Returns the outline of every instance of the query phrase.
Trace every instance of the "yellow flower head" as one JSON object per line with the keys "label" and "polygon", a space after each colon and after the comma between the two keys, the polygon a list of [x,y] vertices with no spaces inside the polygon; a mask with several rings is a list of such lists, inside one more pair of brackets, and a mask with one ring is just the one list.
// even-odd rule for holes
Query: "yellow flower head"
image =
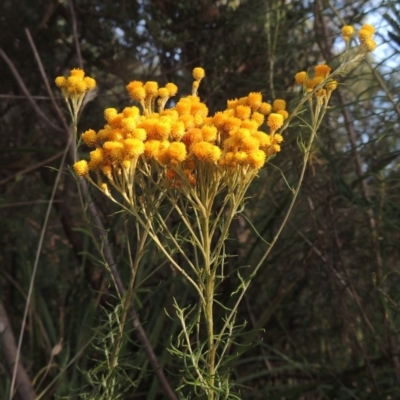
{"label": "yellow flower head", "polygon": [[289,117],[289,113],[285,110],[278,110],[277,113],[283,116],[284,121],[285,120]]}
{"label": "yellow flower head", "polygon": [[362,25],[361,29],[364,29],[370,32],[371,34],[371,35],[375,33],[375,30],[374,26],[373,26],[369,24],[366,24]]}
{"label": "yellow flower head", "polygon": [[252,168],[259,169],[265,164],[266,159],[266,155],[264,151],[260,150],[254,150],[248,154],[247,161],[248,163]]}
{"label": "yellow flower head", "polygon": [[103,163],[104,157],[104,152],[102,148],[98,148],[93,151],[90,152],[90,161],[89,166],[91,170],[93,170],[97,169],[100,164]]}
{"label": "yellow flower head", "polygon": [[88,77],[84,77],[85,74],[83,70],[79,69],[72,69],[69,76],[67,78],[63,77],[57,77],[55,80],[56,85],[62,90],[65,96],[73,98],[77,96],[82,96],[88,91],[93,89],[96,85],[96,81],[92,78]]}
{"label": "yellow flower head", "polygon": [[238,105],[235,110],[235,113],[237,117],[244,120],[249,118],[251,113],[251,109],[249,106],[239,105]]}
{"label": "yellow flower head", "polygon": [[331,69],[328,65],[324,64],[322,64],[314,67],[315,75],[315,77],[321,77],[325,78],[326,77],[330,74],[331,70]]}
{"label": "yellow flower head", "polygon": [[127,90],[129,94],[132,98],[136,100],[141,101],[145,98],[146,94],[146,90],[143,86],[143,82],[139,81],[131,81],[126,87]]}
{"label": "yellow flower head", "polygon": [[144,88],[146,93],[146,97],[152,97],[157,96],[158,92],[158,83],[153,81],[149,81],[145,83]]}
{"label": "yellow flower head", "polygon": [[174,164],[172,165],[185,161],[186,157],[187,157],[187,153],[185,145],[181,142],[174,142],[173,141],[166,151],[167,153],[169,163]]}
{"label": "yellow flower head", "polygon": [[111,160],[113,162],[119,162],[123,160],[124,154],[124,147],[122,143],[121,142],[113,141],[108,141],[103,144],[103,148],[107,155]]}
{"label": "yellow flower head", "polygon": [[353,36],[355,31],[353,26],[349,25],[344,25],[341,30],[342,36],[345,41],[349,41],[352,36]]}
{"label": "yellow flower head", "polygon": [[173,97],[174,96],[175,96],[178,91],[178,87],[175,84],[171,83],[167,83],[165,87],[168,91],[169,92],[169,96]]}
{"label": "yellow flower head", "polygon": [[159,88],[158,91],[158,96],[160,96],[162,98],[166,98],[170,97],[170,94],[167,88],[165,87],[161,88]]}
{"label": "yellow flower head", "polygon": [[202,141],[195,143],[192,147],[192,151],[196,158],[197,158],[202,161],[213,162],[217,162],[220,158],[222,153],[220,148],[219,147],[212,144],[204,141]]}
{"label": "yellow flower head", "polygon": [[123,116],[127,118],[129,117],[137,119],[136,118],[140,115],[140,111],[137,107],[133,106],[131,107],[125,107],[122,113],[123,113]]}
{"label": "yellow flower head", "polygon": [[285,110],[286,108],[286,102],[284,100],[280,99],[276,99],[276,101],[275,99],[272,106],[273,110],[274,111],[276,112],[280,110]]}
{"label": "yellow flower head", "polygon": [[358,33],[358,37],[362,43],[366,43],[364,42],[373,38],[372,37],[373,33],[368,29],[363,29],[362,27]]}
{"label": "yellow flower head", "polygon": [[73,165],[73,168],[75,172],[78,176],[85,176],[89,174],[89,168],[88,164],[86,160],[80,160]]}
{"label": "yellow flower head", "polygon": [[247,102],[250,107],[254,110],[256,110],[261,106],[262,102],[262,94],[259,92],[251,92],[247,97]]}
{"label": "yellow flower head", "polygon": [[85,74],[83,70],[78,68],[77,68],[70,70],[70,75],[78,78],[83,79]]}
{"label": "yellow flower head", "polygon": [[264,115],[267,115],[271,113],[272,108],[271,104],[270,104],[266,102],[262,102],[260,106],[258,111]]}
{"label": "yellow flower head", "polygon": [[274,132],[278,129],[282,127],[284,120],[283,116],[281,114],[273,113],[271,114],[270,114],[268,118],[267,123],[270,128],[272,132]]}
{"label": "yellow flower head", "polygon": [[209,142],[214,142],[218,139],[217,138],[218,131],[216,127],[212,125],[205,125],[201,128],[203,140]]}
{"label": "yellow flower head", "polygon": [[144,146],[143,142],[137,139],[131,138],[123,140],[123,144],[124,152],[128,158],[136,158],[140,156],[140,155],[144,153]]}
{"label": "yellow flower head", "polygon": [[161,144],[161,142],[157,140],[149,140],[145,142],[144,147],[145,145],[145,150],[144,150],[146,157],[152,159],[152,158],[156,158],[159,152]]}
{"label": "yellow flower head", "polygon": [[307,72],[303,71],[299,72],[295,75],[295,80],[297,84],[302,85],[304,84],[307,78],[308,77]]}
{"label": "yellow flower head", "polygon": [[371,51],[375,50],[376,46],[377,46],[376,42],[372,39],[367,39],[363,44],[363,46],[367,52],[371,52]]}
{"label": "yellow flower head", "polygon": [[96,84],[96,81],[92,78],[90,77],[86,77],[82,80],[84,81],[86,85],[87,91],[89,91],[95,88]]}
{"label": "yellow flower head", "polygon": [[55,79],[55,81],[56,85],[61,88],[64,88],[65,87],[67,83],[67,80],[64,76],[60,76]]}
{"label": "yellow flower head", "polygon": [[256,122],[258,126],[261,126],[263,123],[265,119],[264,115],[262,113],[258,112],[254,112],[251,117],[252,120]]}
{"label": "yellow flower head", "polygon": [[199,81],[205,77],[205,70],[203,68],[199,67],[193,69],[193,78],[197,81]]}
{"label": "yellow flower head", "polygon": [[338,85],[337,81],[336,80],[332,80],[328,82],[325,86],[326,90],[329,92],[330,92],[336,89]]}
{"label": "yellow flower head", "polygon": [[96,132],[92,129],[89,129],[82,134],[82,139],[87,146],[89,147],[93,147],[96,145],[97,141],[97,136]]}

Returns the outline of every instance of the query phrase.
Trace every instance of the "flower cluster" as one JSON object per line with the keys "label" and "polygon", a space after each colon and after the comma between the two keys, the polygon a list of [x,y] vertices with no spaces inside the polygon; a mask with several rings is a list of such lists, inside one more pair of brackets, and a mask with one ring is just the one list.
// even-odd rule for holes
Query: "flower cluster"
{"label": "flower cluster", "polygon": [[70,74],[68,77],[60,76],[55,79],[55,83],[61,90],[68,107],[73,120],[76,123],[78,116],[79,111],[82,105],[84,99],[88,91],[92,90],[96,87],[96,82],[93,78],[89,77],[85,77],[85,72],[81,69],[77,69],[70,70]]}
{"label": "flower cluster", "polygon": [[65,97],[78,96],[82,96],[87,92],[95,88],[96,84],[95,80],[90,77],[85,77],[84,71],[80,69],[72,69],[69,77],[60,76],[55,79],[56,84],[62,91]]}
{"label": "flower cluster", "polygon": [[[147,82],[133,81],[126,86],[131,97],[140,103],[142,110],[135,106],[127,107],[120,112],[113,108],[108,108],[103,112],[107,124],[97,132],[91,129],[82,134],[82,141],[92,149],[89,162],[82,160],[74,164],[74,169],[78,176],[87,176],[91,170],[96,173],[101,187],[103,175],[115,187],[121,188],[121,179],[133,183],[138,169],[153,166],[164,175],[166,184],[177,188],[185,181],[195,187],[202,166],[211,165],[224,172],[240,169],[245,173],[249,170],[259,170],[269,157],[280,151],[280,143],[284,140],[278,132],[288,117],[285,100],[276,99],[272,105],[263,101],[261,93],[251,93],[246,97],[228,101],[226,110],[209,117],[207,107],[197,95],[198,84],[205,75],[203,68],[195,68],[193,72],[194,79],[192,95],[181,98],[173,108],[164,108],[168,98],[175,95],[178,89],[176,85],[169,83],[159,89],[157,82]],[[269,128],[269,133],[262,132],[260,128],[264,121]]]}
{"label": "flower cluster", "polygon": [[[337,81],[332,79],[326,79],[330,76],[331,68],[325,64],[321,64],[314,67],[314,74],[312,75],[304,71],[299,72],[295,75],[295,79],[296,83],[303,86],[307,92],[312,92],[316,87],[320,86],[318,90],[315,92],[315,96],[320,99],[325,98],[331,94],[331,92],[337,88]],[[321,85],[324,81],[325,83]]]}
{"label": "flower cluster", "polygon": [[[371,24],[363,24],[358,32],[358,38],[361,43],[361,49],[366,52],[372,52],[376,47],[376,42],[372,39],[375,29]],[[346,42],[349,42],[350,38],[355,34],[355,30],[353,26],[349,25],[345,25],[347,26],[343,26],[341,31],[343,37]]]}

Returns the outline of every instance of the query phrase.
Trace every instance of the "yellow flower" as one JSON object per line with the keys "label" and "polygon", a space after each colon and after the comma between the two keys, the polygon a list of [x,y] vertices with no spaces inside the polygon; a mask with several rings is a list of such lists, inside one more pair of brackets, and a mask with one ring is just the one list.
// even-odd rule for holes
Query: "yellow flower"
{"label": "yellow flower", "polygon": [[88,175],[89,171],[89,167],[87,161],[85,160],[81,160],[77,162],[73,165],[73,166],[75,173],[79,176],[84,176]]}
{"label": "yellow flower", "polygon": [[248,154],[246,152],[242,151],[236,151],[238,152],[234,153],[234,159],[237,163],[242,165],[247,163],[248,159]]}
{"label": "yellow flower", "polygon": [[131,133],[131,137],[135,139],[141,140],[142,142],[147,139],[147,134],[145,130],[141,128],[137,128]]}
{"label": "yellow flower", "polygon": [[372,39],[368,39],[363,43],[363,47],[367,50],[365,51],[369,52],[373,51],[376,47],[377,46],[376,42]]}
{"label": "yellow flower", "polygon": [[104,158],[104,153],[102,148],[98,148],[90,152],[90,161],[89,166],[91,170],[93,170],[97,169],[99,165],[103,162]]}
{"label": "yellow flower", "polygon": [[184,134],[185,132],[185,126],[182,121],[178,121],[174,123],[173,123],[171,127],[171,137],[175,140],[180,140]]}
{"label": "yellow flower", "polygon": [[159,88],[158,91],[158,96],[160,96],[162,98],[166,98],[170,96],[170,93],[166,87],[162,87],[164,88]]}
{"label": "yellow flower", "polygon": [[258,129],[259,125],[256,121],[252,120],[245,120],[241,123],[240,127],[246,129],[250,130],[251,131],[256,131]]}
{"label": "yellow flower", "polygon": [[374,34],[375,30],[374,26],[373,26],[369,24],[366,24],[362,25],[361,29],[363,29],[368,31],[372,34],[370,35]]}
{"label": "yellow flower", "polygon": [[145,83],[144,87],[146,94],[147,97],[153,97],[157,95],[158,93],[158,83],[153,81],[149,81]]}
{"label": "yellow flower", "polygon": [[276,101],[275,99],[272,106],[273,110],[274,111],[276,112],[280,110],[285,110],[286,108],[286,102],[284,100],[280,99],[276,99]]}
{"label": "yellow flower", "polygon": [[[125,107],[122,113],[123,113],[124,117],[128,118],[129,117],[134,118],[136,119],[140,114],[140,110],[135,106],[131,106],[133,107]],[[113,109],[106,109],[109,110],[115,110],[115,115],[117,112],[117,110]]]}
{"label": "yellow flower", "polygon": [[157,140],[149,140],[144,143],[145,148],[144,150],[146,157],[151,158],[156,158],[159,152],[161,142]]}
{"label": "yellow flower", "polygon": [[73,68],[70,72],[70,75],[78,78],[83,79],[85,74],[83,70],[78,68],[74,69]]}
{"label": "yellow flower", "polygon": [[283,119],[286,120],[288,118],[289,114],[286,110],[278,110],[277,113],[283,116]]}
{"label": "yellow flower", "polygon": [[126,117],[121,120],[121,126],[127,133],[131,133],[136,127],[136,122],[135,118],[131,117]]}
{"label": "yellow flower", "polygon": [[251,117],[252,120],[255,121],[260,127],[263,123],[265,118],[263,114],[258,112],[254,112]]}
{"label": "yellow flower", "polygon": [[320,77],[324,78],[328,76],[330,74],[331,70],[331,69],[328,65],[324,64],[322,64],[314,67],[315,75],[316,77]]}
{"label": "yellow flower", "polygon": [[282,127],[284,120],[283,116],[279,114],[275,113],[271,113],[268,118],[267,123],[270,128],[272,132],[274,132],[278,129]]}
{"label": "yellow flower", "polygon": [[328,82],[325,86],[326,90],[328,91],[332,91],[336,89],[338,85],[337,81],[336,80],[332,80]]}
{"label": "yellow flower", "polygon": [[258,92],[251,92],[247,97],[247,101],[249,106],[254,110],[258,109],[260,106],[262,102],[262,94]]}
{"label": "yellow flower", "polygon": [[143,142],[137,139],[131,138],[123,140],[123,146],[125,154],[130,158],[136,158],[140,156],[140,155],[144,153],[144,146]]}
{"label": "yellow flower", "polygon": [[353,36],[355,31],[353,26],[349,25],[346,25],[342,27],[341,32],[343,37],[345,41],[349,41],[352,36]]}
{"label": "yellow flower", "polygon": [[193,78],[198,81],[204,78],[205,74],[205,70],[203,68],[199,67],[193,69]]}
{"label": "yellow flower", "polygon": [[217,138],[218,131],[216,127],[212,125],[205,125],[201,128],[203,140],[209,142],[215,142]]}
{"label": "yellow flower", "polygon": [[194,155],[201,161],[216,162],[220,159],[222,153],[220,148],[210,143],[203,141],[201,141],[194,144],[191,149]]}
{"label": "yellow flower", "polygon": [[237,117],[244,120],[249,118],[251,113],[251,108],[247,106],[242,105],[238,105],[235,110],[235,113]]}
{"label": "yellow flower", "polygon": [[272,137],[272,141],[271,139],[272,144],[277,144],[278,142],[278,144],[282,142],[283,140],[283,136],[279,134],[274,134]]}
{"label": "yellow flower", "polygon": [[118,111],[114,108],[108,108],[104,110],[104,117],[107,122],[110,123],[110,120],[118,114]]}
{"label": "yellow flower", "polygon": [[124,152],[124,148],[122,143],[115,141],[108,141],[104,143],[103,148],[106,153],[110,158],[113,162],[119,162],[123,160]]}
{"label": "yellow flower", "polygon": [[238,99],[234,99],[232,100],[228,100],[227,103],[227,108],[230,109],[235,109],[238,105]]}
{"label": "yellow flower", "polygon": [[127,90],[130,96],[134,99],[140,101],[144,99],[146,95],[146,91],[144,87],[143,86],[143,82],[139,81],[131,81],[126,87]]}
{"label": "yellow flower", "polygon": [[171,83],[167,83],[165,87],[168,91],[169,92],[169,96],[175,96],[178,90],[178,88],[175,84]]}
{"label": "yellow flower", "polygon": [[67,80],[64,76],[60,76],[55,79],[55,82],[58,87],[63,88],[66,86]]}
{"label": "yellow flower", "polygon": [[302,85],[304,84],[307,78],[308,77],[306,72],[304,71],[300,71],[302,72],[298,72],[295,76],[295,80],[297,84]]}
{"label": "yellow flower", "polygon": [[372,34],[371,31],[367,29],[360,29],[359,33],[358,31],[358,36],[361,42],[364,43],[368,40],[372,39],[373,32]]}
{"label": "yellow flower", "polygon": [[96,82],[93,78],[89,77],[85,77],[84,80],[87,89],[85,90],[89,91],[95,88],[96,84]]}
{"label": "yellow flower", "polygon": [[72,69],[69,76],[66,78],[61,76],[56,78],[55,81],[56,85],[61,89],[64,95],[72,98],[82,96],[88,91],[93,89],[96,85],[96,81],[92,78],[88,77],[84,77],[85,74],[83,70],[79,69]]}
{"label": "yellow flower", "polygon": [[272,108],[271,104],[270,104],[266,102],[262,102],[260,106],[258,111],[264,115],[267,115],[271,113]]}
{"label": "yellow flower", "polygon": [[259,169],[265,164],[266,156],[265,152],[261,150],[256,150],[249,153],[247,159],[248,164],[253,168],[258,169]]}
{"label": "yellow flower", "polygon": [[174,142],[173,141],[166,151],[170,164],[174,164],[180,163],[186,160],[187,154],[185,145],[181,142]]}
{"label": "yellow flower", "polygon": [[97,137],[96,133],[93,129],[89,129],[82,134],[82,139],[87,146],[89,147],[93,147],[96,145],[97,141]]}
{"label": "yellow flower", "polygon": [[266,147],[271,145],[271,141],[270,136],[263,132],[259,131],[255,132],[251,135],[258,141],[259,144],[259,147]]}

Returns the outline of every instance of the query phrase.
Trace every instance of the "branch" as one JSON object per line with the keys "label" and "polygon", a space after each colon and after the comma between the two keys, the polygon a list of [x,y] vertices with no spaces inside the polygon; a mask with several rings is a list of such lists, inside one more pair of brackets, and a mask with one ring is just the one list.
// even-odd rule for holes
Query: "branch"
{"label": "branch", "polygon": [[[17,348],[15,340],[8,317],[7,313],[1,301],[0,302],[0,340],[1,348],[8,370],[13,371],[16,359],[17,359]],[[19,359],[15,380],[17,393],[22,400],[33,400],[36,398],[36,394],[30,379],[20,360]]]}

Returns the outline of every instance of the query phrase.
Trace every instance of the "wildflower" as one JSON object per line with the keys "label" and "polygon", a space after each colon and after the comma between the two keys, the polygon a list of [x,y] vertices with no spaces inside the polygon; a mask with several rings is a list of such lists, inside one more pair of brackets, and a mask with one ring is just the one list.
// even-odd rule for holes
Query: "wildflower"
{"label": "wildflower", "polygon": [[85,74],[83,70],[79,69],[73,69],[70,71],[70,75],[66,78],[62,76],[56,78],[55,81],[56,85],[61,89],[65,97],[79,97],[85,94],[90,90],[94,89],[96,85],[96,81],[92,78],[88,77],[84,78]]}
{"label": "wildflower", "polygon": [[316,77],[320,77],[325,78],[330,74],[331,70],[331,69],[328,65],[324,64],[321,64],[314,67],[315,75]]}
{"label": "wildflower", "polygon": [[353,26],[349,25],[346,25],[342,27],[341,32],[344,40],[348,42],[352,36],[353,36],[355,31]]}
{"label": "wildflower", "polygon": [[275,99],[272,106],[273,111],[276,112],[280,110],[285,110],[286,108],[286,102],[284,100],[280,99]]}
{"label": "wildflower", "polygon": [[152,97],[157,96],[158,92],[158,86],[157,82],[149,81],[144,84],[144,88],[146,93],[146,97]]}
{"label": "wildflower", "polygon": [[268,118],[267,123],[270,128],[272,132],[274,132],[278,129],[282,127],[284,119],[282,115],[275,113],[271,113]]}
{"label": "wildflower", "polygon": [[295,76],[295,80],[297,84],[303,85],[305,82],[307,78],[307,73],[304,71],[300,71],[302,72],[298,72]]}
{"label": "wildflower", "polygon": [[175,84],[171,83],[167,83],[165,87],[168,91],[169,92],[169,96],[171,97],[175,96],[178,90],[178,88]]}
{"label": "wildflower", "polygon": [[205,72],[203,68],[198,67],[193,69],[193,78],[197,81],[199,81],[204,78],[205,74]]}
{"label": "wildflower", "polygon": [[78,176],[87,176],[89,173],[89,168],[88,164],[86,160],[80,160],[73,165],[73,168],[75,172]]}
{"label": "wildflower", "polygon": [[262,101],[262,97],[261,93],[255,92],[251,92],[247,97],[247,101],[249,106],[254,110],[258,109],[261,105]]}
{"label": "wildflower", "polygon": [[88,147],[93,147],[96,145],[97,141],[97,136],[96,132],[92,129],[89,129],[82,134],[82,139]]}
{"label": "wildflower", "polygon": [[258,111],[264,115],[267,115],[271,113],[272,108],[271,104],[270,104],[266,102],[262,102],[260,106]]}
{"label": "wildflower", "polygon": [[193,153],[199,160],[204,161],[213,162],[217,162],[221,156],[222,153],[220,148],[219,147],[204,141],[200,141],[192,146],[192,151]]}

